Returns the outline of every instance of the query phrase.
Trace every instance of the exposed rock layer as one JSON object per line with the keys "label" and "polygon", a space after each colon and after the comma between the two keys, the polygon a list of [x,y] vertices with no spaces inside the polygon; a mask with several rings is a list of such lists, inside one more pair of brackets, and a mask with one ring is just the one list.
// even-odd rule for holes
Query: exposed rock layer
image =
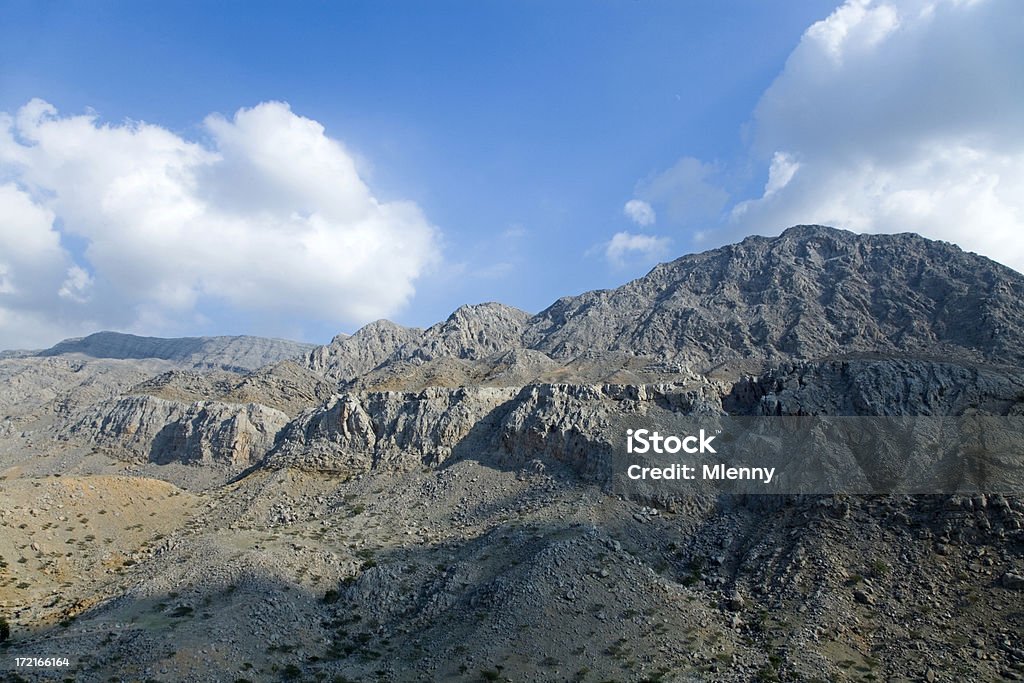
{"label": "exposed rock layer", "polygon": [[94,406],[64,430],[63,437],[110,448],[115,448],[132,456],[159,464],[174,462],[221,465],[236,468],[247,467],[263,456],[273,444],[277,434],[288,421],[288,417],[280,411],[257,404],[238,405],[207,401],[183,403],[146,396],[129,396],[102,402]]}

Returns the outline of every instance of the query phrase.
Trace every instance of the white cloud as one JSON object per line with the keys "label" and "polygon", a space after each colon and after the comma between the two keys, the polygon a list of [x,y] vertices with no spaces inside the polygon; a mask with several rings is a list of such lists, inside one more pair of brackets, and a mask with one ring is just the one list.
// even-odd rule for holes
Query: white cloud
{"label": "white cloud", "polygon": [[[0,235],[23,232],[13,221],[19,215],[32,215],[35,256],[47,265],[49,301],[36,301],[35,317],[53,317],[57,300],[66,321],[98,321],[99,325],[148,332],[176,331],[177,322],[201,318],[206,307],[243,311],[284,326],[309,318],[342,325],[355,324],[395,312],[414,295],[414,283],[439,257],[439,233],[411,201],[379,201],[359,176],[353,156],[315,121],[294,114],[285,103],[269,102],[238,111],[231,120],[215,114],[205,120],[210,145],[188,141],[161,127],[145,123],[102,124],[95,115],[61,116],[50,104],[35,99],[12,116],[0,118],[0,171],[16,183],[0,195],[0,202],[19,203],[20,212],[0,214]],[[62,231],[86,244],[75,264],[64,250],[53,219],[59,218]],[[4,282],[16,287],[25,264],[5,265]],[[2,334],[0,347],[25,345]],[[31,276],[33,288],[39,289],[42,273]],[[3,297],[0,308],[15,305]]]}
{"label": "white cloud", "polygon": [[[721,211],[728,200],[728,194],[715,183],[716,168],[693,157],[683,157],[670,167],[638,182],[634,192],[636,198],[627,203],[627,216],[629,205],[637,202],[650,208],[652,219],[656,209],[675,227],[702,227],[710,222],[719,220]],[[636,221],[642,227],[650,224]]]}
{"label": "white cloud", "polygon": [[669,238],[649,235],[631,233],[623,231],[615,234],[604,246],[604,255],[608,262],[615,267],[624,267],[631,260],[638,258],[645,262],[652,262],[661,258],[667,253],[670,242]]}
{"label": "white cloud", "polygon": [[788,59],[785,68],[761,99],[754,114],[754,152],[771,158],[769,177],[762,196],[733,207],[731,227],[718,233],[725,240],[741,234],[774,232],[797,223],[824,223],[864,232],[913,232],[951,241],[1024,271],[1024,92],[1019,79],[1024,70],[1024,24],[1020,20],[1020,4],[1012,0],[908,0],[881,2],[850,0],[826,19],[810,27]]}
{"label": "white cloud", "polygon": [[814,42],[822,53],[837,64],[841,64],[846,53],[870,49],[880,42],[900,25],[899,15],[892,6],[884,4],[873,6],[871,0],[850,0],[835,10],[828,19],[815,23],[805,33],[805,40]]}
{"label": "white cloud", "polygon": [[801,165],[790,154],[783,152],[774,152],[769,169],[768,179],[764,189],[764,197],[770,197],[787,186]]}
{"label": "white cloud", "polygon": [[89,273],[79,266],[75,265],[70,267],[67,272],[67,277],[58,291],[58,296],[81,303],[88,301],[93,283],[93,278]]}
{"label": "white cloud", "polygon": [[637,199],[633,199],[626,202],[623,209],[624,214],[633,222],[638,225],[643,227],[651,225],[656,222],[656,214],[653,208],[648,202]]}

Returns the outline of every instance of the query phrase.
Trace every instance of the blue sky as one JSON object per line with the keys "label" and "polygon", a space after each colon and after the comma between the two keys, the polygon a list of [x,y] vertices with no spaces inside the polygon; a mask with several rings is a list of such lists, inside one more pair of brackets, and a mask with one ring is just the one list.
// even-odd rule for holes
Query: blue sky
{"label": "blue sky", "polygon": [[[36,346],[101,327],[161,335],[255,333],[323,341],[379,316],[426,327],[463,303],[496,300],[536,312],[562,295],[621,284],[661,260],[802,222],[828,222],[859,231],[917,231],[963,244],[1020,268],[1024,254],[1011,244],[1022,224],[1020,150],[1022,34],[1017,7],[1010,0],[863,2],[629,2],[68,3],[0,2],[0,236],[0,347]],[[964,204],[965,183],[980,225],[967,226],[943,202]],[[976,107],[957,106],[970,95]]]}

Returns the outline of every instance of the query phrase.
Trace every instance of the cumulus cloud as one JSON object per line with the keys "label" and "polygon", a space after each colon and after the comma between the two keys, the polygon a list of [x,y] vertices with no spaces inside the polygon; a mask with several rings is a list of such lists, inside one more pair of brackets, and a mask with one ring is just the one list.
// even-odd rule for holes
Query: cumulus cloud
{"label": "cumulus cloud", "polygon": [[[203,122],[209,143],[192,142],[160,126],[135,122],[112,125],[100,122],[94,114],[62,116],[47,102],[32,100],[15,114],[0,117],[0,176],[12,180],[0,195],[0,226],[0,242],[15,234],[20,251],[1,251],[2,283],[16,293],[0,292],[0,309],[49,321],[39,329],[68,329],[87,324],[148,332],[175,331],[178,321],[202,319],[205,307],[243,311],[290,325],[308,318],[349,326],[393,313],[413,296],[415,282],[438,258],[439,233],[412,201],[379,201],[360,176],[352,155],[317,122],[297,115],[283,102],[268,102],[237,111],[231,119],[213,114]],[[74,257],[61,245],[64,236],[84,245]],[[9,333],[2,334],[0,347],[29,345]],[[35,291],[32,303],[16,292]]]}
{"label": "cumulus cloud", "polygon": [[1020,5],[1012,0],[892,0],[886,1],[850,0],[825,19],[808,28],[780,74],[758,102],[753,121],[753,153],[770,160],[768,180],[761,196],[733,206],[728,227],[717,234],[724,241],[740,234],[773,232],[796,223],[824,223],[864,232],[912,231],[958,244],[1024,271],[1024,119],[1024,88],[1020,87],[1024,64],[1024,24],[1020,20]]}
{"label": "cumulus cloud", "polygon": [[[80,334],[83,327],[74,323],[74,316],[64,300],[68,297],[86,295],[90,276],[85,271],[79,272],[61,243],[60,235],[54,227],[55,213],[35,203],[30,195],[12,183],[0,184],[0,347],[32,347],[51,342],[63,334]],[[60,294],[66,287],[67,295]]]}
{"label": "cumulus cloud", "polygon": [[633,199],[626,202],[623,208],[624,214],[634,223],[642,227],[652,225],[656,220],[656,214],[653,208],[648,202],[637,199]]}
{"label": "cumulus cloud", "polygon": [[631,233],[624,231],[615,234],[604,246],[604,254],[606,259],[611,265],[621,268],[633,261],[638,260],[649,263],[664,257],[668,250],[670,240],[665,237]]}
{"label": "cumulus cloud", "polygon": [[[638,182],[634,192],[636,198],[627,203],[627,216],[629,206],[635,202],[650,209],[653,224],[655,208],[659,208],[670,224],[678,228],[705,225],[708,221],[718,221],[722,209],[728,201],[728,194],[716,183],[716,167],[692,157],[683,157],[670,167]],[[650,224],[634,221],[643,226]]]}

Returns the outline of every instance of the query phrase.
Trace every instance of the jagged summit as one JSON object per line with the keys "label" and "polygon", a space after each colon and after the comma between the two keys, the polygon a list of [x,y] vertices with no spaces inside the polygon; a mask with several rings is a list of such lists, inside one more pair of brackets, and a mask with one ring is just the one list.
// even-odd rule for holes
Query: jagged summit
{"label": "jagged summit", "polygon": [[[496,302],[460,306],[445,320],[423,330],[379,319],[322,347],[257,337],[204,337],[165,339],[107,332],[66,340],[37,355],[83,354],[95,358],[168,360],[189,369],[247,371],[287,359],[298,358],[307,369],[335,383],[348,383],[371,372],[382,385],[401,386],[403,376],[413,385],[454,384],[490,376],[500,356],[514,350],[535,352],[533,367],[567,366],[582,358],[604,358],[587,376],[614,377],[621,370],[635,371],[646,363],[623,361],[623,357],[687,365],[699,371],[730,361],[769,363],[790,360],[812,360],[853,354],[950,355],[967,360],[1015,364],[1024,360],[1024,275],[951,244],[911,234],[859,234],[819,225],[798,225],[775,237],[751,236],[738,243],[682,257],[655,267],[646,275],[617,288],[564,297],[536,315]],[[575,372],[568,368],[557,375],[571,382]]]}
{"label": "jagged summit", "polygon": [[347,380],[371,370],[377,366],[403,345],[419,337],[424,330],[417,328],[407,328],[387,320],[379,320],[368,324],[350,336],[336,336],[329,345],[316,348],[309,353],[306,359],[306,367],[335,381]]}
{"label": "jagged summit", "polygon": [[437,357],[451,357],[477,360],[491,354],[519,347],[524,326],[530,317],[530,313],[499,303],[490,302],[479,304],[462,306],[452,313],[447,320],[430,327],[417,342],[402,349],[402,355],[407,358],[417,357],[427,360]]}
{"label": "jagged summit", "polygon": [[[460,307],[446,320],[420,332],[376,323],[372,335],[359,332],[352,339],[333,342],[327,351],[313,353],[333,359],[313,362],[313,368],[331,366],[333,378],[345,381],[374,369],[378,375],[410,376],[410,365],[438,364],[435,376],[444,376],[453,360],[479,363],[511,350],[531,350],[565,365],[584,356],[606,355],[609,374],[622,357],[648,358],[706,369],[731,360],[767,363],[783,360],[810,360],[850,354],[952,355],[975,361],[1017,363],[1024,359],[1024,275],[950,244],[911,234],[859,234],[820,225],[799,225],[775,237],[752,236],[739,243],[675,259],[618,288],[562,298],[535,316],[494,302]],[[460,365],[454,372],[471,377],[474,371]],[[416,370],[417,383],[425,371]]]}
{"label": "jagged summit", "polygon": [[680,257],[619,288],[564,298],[531,319],[524,337],[525,345],[557,357],[572,357],[593,348],[639,354],[676,355],[698,362],[714,362],[731,358],[812,358],[851,352],[907,353],[952,350],[979,358],[1008,362],[1019,362],[1024,331],[1024,276],[976,254],[966,253],[956,246],[907,233],[894,235],[861,235],[822,226],[796,226],[773,238],[755,237],[711,251]]}

